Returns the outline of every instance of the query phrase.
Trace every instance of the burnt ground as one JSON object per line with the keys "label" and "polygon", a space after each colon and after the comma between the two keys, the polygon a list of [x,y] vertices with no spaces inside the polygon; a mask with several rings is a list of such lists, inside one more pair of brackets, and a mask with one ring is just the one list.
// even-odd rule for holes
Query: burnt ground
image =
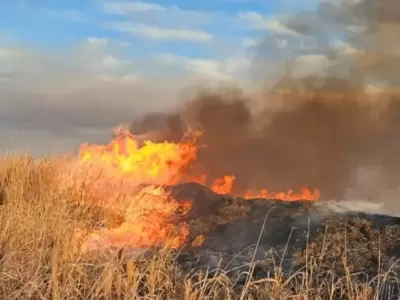
{"label": "burnt ground", "polygon": [[[233,276],[249,270],[249,265],[252,261],[256,263],[253,276],[258,278],[272,275],[278,266],[287,274],[304,269],[306,265],[318,268],[319,272],[334,272],[340,277],[350,273],[361,278],[370,279],[383,271],[391,270],[393,276],[398,277],[399,268],[395,266],[396,260],[400,259],[400,218],[382,215],[348,211],[338,213],[326,206],[305,201],[287,202],[263,199],[247,200],[225,196],[219,196],[201,185],[190,183],[172,187],[171,191],[178,200],[193,200],[193,208],[187,217],[190,228],[190,240],[188,245],[182,250],[177,259],[184,269],[207,269],[212,272],[219,270],[229,271]],[[204,237],[204,241],[199,245],[200,237]]]}
{"label": "burnt ground", "polygon": [[[345,210],[324,202],[295,201],[287,202],[270,199],[261,199],[247,200],[235,197],[218,195],[202,185],[194,183],[187,183],[169,188],[173,196],[179,201],[192,201],[192,210],[185,216],[177,216],[178,225],[182,218],[189,225],[190,233],[189,240],[176,254],[175,258],[183,275],[197,276],[199,271],[207,271],[208,276],[214,276],[221,272],[228,276],[234,288],[242,290],[249,273],[256,281],[271,278],[289,282],[294,296],[303,291],[292,290],[304,285],[305,275],[316,286],[323,286],[330,282],[341,282],[350,278],[373,289],[379,288],[381,292],[379,299],[399,299],[400,284],[397,279],[400,274],[400,218],[384,215]],[[82,217],[94,227],[117,227],[125,220],[117,214],[100,209],[96,211],[90,210],[94,214],[88,219],[86,212]],[[145,262],[154,255],[156,249],[111,249],[113,253],[118,252],[119,259],[123,257],[127,259],[143,255]],[[339,294],[333,299],[352,299]],[[297,285],[292,282],[304,282]],[[325,295],[327,300],[332,295]],[[382,278],[382,273],[388,277]]]}

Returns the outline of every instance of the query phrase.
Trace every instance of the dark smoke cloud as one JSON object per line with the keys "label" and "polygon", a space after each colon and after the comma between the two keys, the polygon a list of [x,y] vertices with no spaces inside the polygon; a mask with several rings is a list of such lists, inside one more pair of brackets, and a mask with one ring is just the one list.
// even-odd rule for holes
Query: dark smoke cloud
{"label": "dark smoke cloud", "polygon": [[[180,110],[171,114],[155,114],[134,122],[131,130],[143,132],[149,129],[168,132],[167,139],[178,139],[188,125],[202,129],[204,133],[200,141],[208,146],[200,150],[198,160],[193,172],[205,171],[213,178],[229,174],[235,175],[237,179],[237,189],[266,187],[275,191],[302,186],[318,187],[325,199],[343,199],[349,196],[349,190],[354,189],[363,197],[380,198],[387,191],[397,189],[400,185],[400,94],[393,90],[399,83],[400,44],[396,41],[396,34],[400,33],[400,11],[394,1],[368,1],[360,2],[324,2],[316,12],[298,15],[287,21],[286,26],[300,34],[300,38],[311,38],[317,41],[316,47],[300,54],[298,49],[294,49],[285,75],[263,97],[263,105],[255,109],[251,98],[239,90],[200,91]],[[323,73],[300,78],[291,75],[296,55],[317,54],[328,58],[333,63]],[[353,52],[339,51],[328,43],[339,36],[346,43],[358,50]],[[370,82],[383,82],[387,88],[384,92],[372,95],[364,90]],[[270,37],[257,49],[258,61],[263,52],[268,56],[266,45],[271,46]]]}

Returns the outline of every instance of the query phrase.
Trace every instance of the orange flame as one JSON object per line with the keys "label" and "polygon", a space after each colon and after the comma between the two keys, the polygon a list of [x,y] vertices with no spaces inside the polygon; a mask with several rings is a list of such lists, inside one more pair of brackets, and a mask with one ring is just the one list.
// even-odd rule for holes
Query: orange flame
{"label": "orange flame", "polygon": [[[287,192],[279,192],[277,193],[271,192],[267,189],[262,189],[258,191],[250,189],[244,192],[241,196],[245,199],[255,199],[259,198],[270,199],[274,199],[286,201],[293,201],[304,200],[315,201],[319,199],[320,193],[318,189],[314,189],[314,191],[309,190],[307,187],[302,187],[299,193],[292,190],[288,190]],[[233,189],[233,184],[236,178],[232,176],[224,176],[223,178],[219,178],[214,181],[211,187],[212,190],[218,194],[231,194]]]}
{"label": "orange flame", "polygon": [[[178,202],[165,192],[160,186],[169,185],[185,182],[196,182],[204,184],[208,178],[207,174],[193,177],[185,173],[191,163],[195,161],[197,157],[198,146],[196,140],[198,133],[192,133],[189,138],[177,143],[164,142],[156,143],[131,134],[128,130],[120,128],[115,131],[116,138],[106,145],[91,145],[83,144],[79,150],[79,163],[83,166],[88,166],[96,168],[102,172],[101,181],[92,187],[97,190],[98,198],[107,197],[108,202],[115,202],[110,207],[121,206],[116,209],[125,213],[125,221],[119,228],[102,230],[91,235],[85,246],[86,249],[93,249],[99,246],[113,245],[120,247],[126,246],[135,247],[149,247],[159,244],[167,243],[173,247],[178,247],[184,243],[188,235],[188,228],[186,224],[176,225],[172,220],[176,217],[177,211],[189,212],[192,204]],[[249,190],[239,195],[246,199],[263,198],[289,201],[298,200],[319,200],[319,190],[311,191],[304,186],[298,194],[291,190],[287,192],[271,193],[266,188],[259,191]],[[235,176],[228,175],[217,179],[210,185],[210,189],[219,194],[231,194],[234,186]],[[125,206],[116,200],[119,196],[111,196],[110,191],[123,192],[126,198]],[[137,193],[137,187],[142,184],[151,185],[146,188],[146,192]],[[119,187],[115,184],[119,182]]]}
{"label": "orange flame", "polygon": [[222,178],[217,178],[213,183],[211,186],[211,190],[218,194],[229,194],[231,193],[233,188],[233,184],[236,178],[233,176],[225,176]]}
{"label": "orange flame", "polygon": [[79,150],[80,162],[115,171],[116,175],[128,175],[131,181],[139,184],[143,183],[161,185],[167,184],[168,185],[175,184],[180,180],[182,173],[182,169],[186,167],[189,163],[196,159],[196,155],[197,147],[193,141],[187,141],[179,143],[170,143],[166,142],[160,143],[156,143],[145,140],[141,146],[139,140],[125,129],[117,129],[115,132],[116,138],[106,145],[92,145],[82,144]]}
{"label": "orange flame", "polygon": [[189,233],[188,227],[186,223],[182,223],[177,226],[172,221],[172,217],[179,211],[187,212],[190,208],[190,203],[186,202],[177,202],[160,187],[149,186],[132,196],[131,203],[127,208],[125,212],[125,220],[119,227],[112,229],[107,228],[96,232],[92,232],[83,246],[84,250],[86,251],[104,247],[115,247],[119,248],[128,247],[150,247],[167,243],[171,248],[177,248],[185,242]]}

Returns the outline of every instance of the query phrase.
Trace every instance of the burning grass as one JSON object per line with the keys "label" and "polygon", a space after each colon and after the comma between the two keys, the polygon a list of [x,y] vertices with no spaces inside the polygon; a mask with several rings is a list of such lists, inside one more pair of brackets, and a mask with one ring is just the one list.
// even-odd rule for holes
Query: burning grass
{"label": "burning grass", "polygon": [[[57,180],[62,159],[52,158],[41,160],[34,160],[27,156],[9,156],[1,160],[0,171],[1,204],[0,209],[0,294],[3,299],[290,299],[373,299],[375,291],[359,278],[351,274],[351,261],[345,259],[346,251],[341,255],[343,259],[332,262],[332,255],[328,260],[331,268],[338,268],[345,272],[339,277],[333,269],[328,269],[322,265],[323,249],[319,255],[311,251],[304,251],[302,258],[305,262],[304,267],[290,277],[282,273],[278,262],[272,276],[268,277],[247,276],[247,280],[239,284],[222,272],[215,274],[204,272],[183,271],[176,259],[177,251],[164,247],[156,253],[144,252],[139,254],[143,249],[135,249],[137,255],[125,254],[122,250],[117,252],[89,254],[79,253],[79,239],[73,238],[79,228],[82,233],[106,226],[111,228],[122,222],[112,210],[85,204],[90,194],[89,184],[62,188]],[[374,279],[382,282],[389,270],[381,268],[379,276]],[[339,242],[346,243],[345,239],[339,239],[334,242],[340,247]],[[323,245],[326,241],[320,237],[316,241]],[[366,231],[369,226],[362,226]]]}

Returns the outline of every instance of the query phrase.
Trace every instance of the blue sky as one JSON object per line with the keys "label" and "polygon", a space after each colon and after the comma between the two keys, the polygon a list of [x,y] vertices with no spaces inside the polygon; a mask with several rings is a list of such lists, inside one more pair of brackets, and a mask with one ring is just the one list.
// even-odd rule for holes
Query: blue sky
{"label": "blue sky", "polygon": [[[43,152],[43,144],[47,143],[48,151],[73,148],[82,141],[98,141],[111,133],[110,129],[121,122],[130,122],[134,115],[149,111],[169,109],[181,101],[184,89],[205,79],[212,83],[221,81],[254,82],[252,75],[254,67],[254,51],[267,36],[273,36],[268,42],[268,51],[283,57],[298,46],[303,47],[306,38],[288,29],[283,21],[286,14],[313,9],[317,6],[316,0],[259,1],[255,0],[204,0],[194,1],[172,0],[145,1],[133,0],[13,0],[0,3],[0,147],[27,149],[37,152]],[[323,64],[323,58],[310,57],[314,60],[305,59],[303,63],[307,68]],[[274,61],[270,59],[266,67],[260,67],[262,75],[272,69]]]}
{"label": "blue sky", "polygon": [[312,8],[316,4],[309,0],[276,1],[238,0],[204,0],[198,1],[168,0],[148,1],[74,0],[67,1],[55,0],[23,0],[21,1],[5,1],[0,11],[0,29],[8,35],[12,41],[27,44],[36,47],[55,48],[78,43],[90,37],[104,38],[126,42],[130,44],[126,50],[129,56],[146,57],[161,53],[173,53],[177,55],[200,58],[223,57],[230,51],[238,50],[244,41],[265,35],[268,30],[268,20],[285,13],[295,10],[306,10]]}

